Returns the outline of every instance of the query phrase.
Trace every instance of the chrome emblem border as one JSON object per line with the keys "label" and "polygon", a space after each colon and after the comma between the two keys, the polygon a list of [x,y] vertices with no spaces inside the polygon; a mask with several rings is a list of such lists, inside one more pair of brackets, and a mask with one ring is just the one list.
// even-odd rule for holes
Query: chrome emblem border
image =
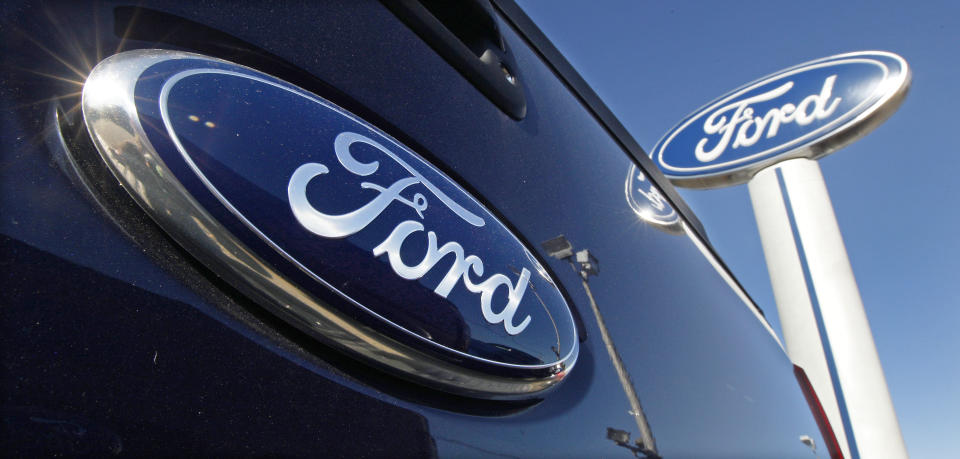
{"label": "chrome emblem border", "polygon": [[[84,84],[82,105],[85,123],[94,144],[110,169],[138,204],[173,238],[212,270],[250,297],[309,334],[342,351],[407,378],[447,391],[464,395],[496,399],[525,398],[539,394],[553,387],[565,377],[573,367],[579,354],[575,328],[572,347],[565,356],[546,365],[521,365],[486,361],[503,369],[501,373],[468,368],[382,334],[317,298],[285,277],[232,234],[197,201],[175,177],[150,142],[138,115],[135,99],[135,88],[141,74],[152,65],[169,60],[196,59],[242,67],[225,61],[191,53],[165,50],[136,50],[111,56],[96,66]],[[545,275],[538,263],[534,263],[538,275]],[[369,125],[337,107],[346,116]],[[463,357],[478,359],[475,355],[461,353]],[[519,334],[525,324],[512,330]],[[504,324],[509,333],[511,324]]]}

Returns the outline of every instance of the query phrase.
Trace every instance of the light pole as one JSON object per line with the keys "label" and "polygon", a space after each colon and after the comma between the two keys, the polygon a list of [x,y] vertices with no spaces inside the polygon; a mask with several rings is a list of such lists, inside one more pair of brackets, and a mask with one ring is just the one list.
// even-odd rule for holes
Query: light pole
{"label": "light pole", "polygon": [[[630,413],[634,418],[637,425],[640,439],[636,441],[636,448],[628,446],[631,451],[642,453],[646,458],[659,458],[657,451],[655,440],[637,394],[630,377],[611,339],[602,315],[590,288],[588,279],[599,274],[599,261],[585,249],[574,252],[573,246],[564,236],[560,235],[543,243],[543,247],[551,257],[568,261],[572,269],[580,275],[581,282],[593,312],[605,347],[616,371],[620,382],[630,404],[631,409]],[[618,444],[628,444],[630,434],[625,432],[627,440]]]}

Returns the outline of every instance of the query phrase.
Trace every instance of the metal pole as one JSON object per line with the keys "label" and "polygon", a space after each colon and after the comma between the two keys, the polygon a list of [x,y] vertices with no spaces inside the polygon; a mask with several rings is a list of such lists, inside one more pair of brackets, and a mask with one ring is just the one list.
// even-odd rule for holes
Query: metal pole
{"label": "metal pole", "polygon": [[851,457],[837,398],[834,389],[807,284],[774,165],[759,172],[747,183],[770,277],[787,352],[793,362],[803,368],[818,396],[836,437],[838,443],[845,457]]}
{"label": "metal pole", "polygon": [[908,456],[864,309],[827,190],[818,163],[808,159],[793,159],[780,164],[806,263],[813,285],[827,337],[830,341],[833,359],[856,444],[861,457],[907,458]]}

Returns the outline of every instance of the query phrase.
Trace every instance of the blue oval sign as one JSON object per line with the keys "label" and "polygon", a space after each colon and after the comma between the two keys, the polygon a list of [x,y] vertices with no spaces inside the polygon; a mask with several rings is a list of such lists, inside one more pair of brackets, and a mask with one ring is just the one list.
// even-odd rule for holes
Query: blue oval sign
{"label": "blue oval sign", "polygon": [[652,150],[651,156],[667,177],[677,185],[692,187],[715,187],[743,183],[759,170],[782,160],[799,157],[818,158],[834,151],[865,134],[892,114],[904,97],[910,82],[910,74],[905,60],[894,53],[874,51],[843,54],[813,61],[781,71],[739,88],[696,111],[668,132]]}
{"label": "blue oval sign", "polygon": [[249,68],[193,54],[154,50],[119,54],[99,64],[88,79],[84,91],[84,115],[93,139],[117,176],[160,224],[216,271],[225,272],[301,328],[352,352],[363,345],[374,349],[360,354],[428,383],[479,395],[513,395],[541,391],[564,376],[576,360],[578,342],[574,320],[563,296],[538,260],[498,218],[436,167],[386,133],[319,96]]}

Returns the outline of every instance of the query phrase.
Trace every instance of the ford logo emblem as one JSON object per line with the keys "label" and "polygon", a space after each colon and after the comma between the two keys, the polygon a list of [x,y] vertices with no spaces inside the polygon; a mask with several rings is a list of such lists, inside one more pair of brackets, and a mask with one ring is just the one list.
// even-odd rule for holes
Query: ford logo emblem
{"label": "ford logo emblem", "polygon": [[651,156],[671,182],[681,186],[706,188],[744,183],[760,170],[779,161],[802,157],[816,159],[832,152],[863,136],[891,115],[904,99],[910,83],[910,73],[904,59],[894,53],[872,51],[843,54],[816,60],[778,72],[737,89],[697,110],[668,132],[652,150]]}
{"label": "ford logo emblem", "polygon": [[487,398],[516,398],[540,393],[558,383],[572,368],[579,352],[576,326],[566,299],[534,253],[485,206],[427,160],[381,130],[323,98],[281,80],[243,66],[195,54],[161,50],[141,50],[117,54],[96,65],[83,89],[83,112],[88,131],[106,163],[132,196],[159,225],[208,267],[267,308],[327,344],[405,377],[448,391]]}

